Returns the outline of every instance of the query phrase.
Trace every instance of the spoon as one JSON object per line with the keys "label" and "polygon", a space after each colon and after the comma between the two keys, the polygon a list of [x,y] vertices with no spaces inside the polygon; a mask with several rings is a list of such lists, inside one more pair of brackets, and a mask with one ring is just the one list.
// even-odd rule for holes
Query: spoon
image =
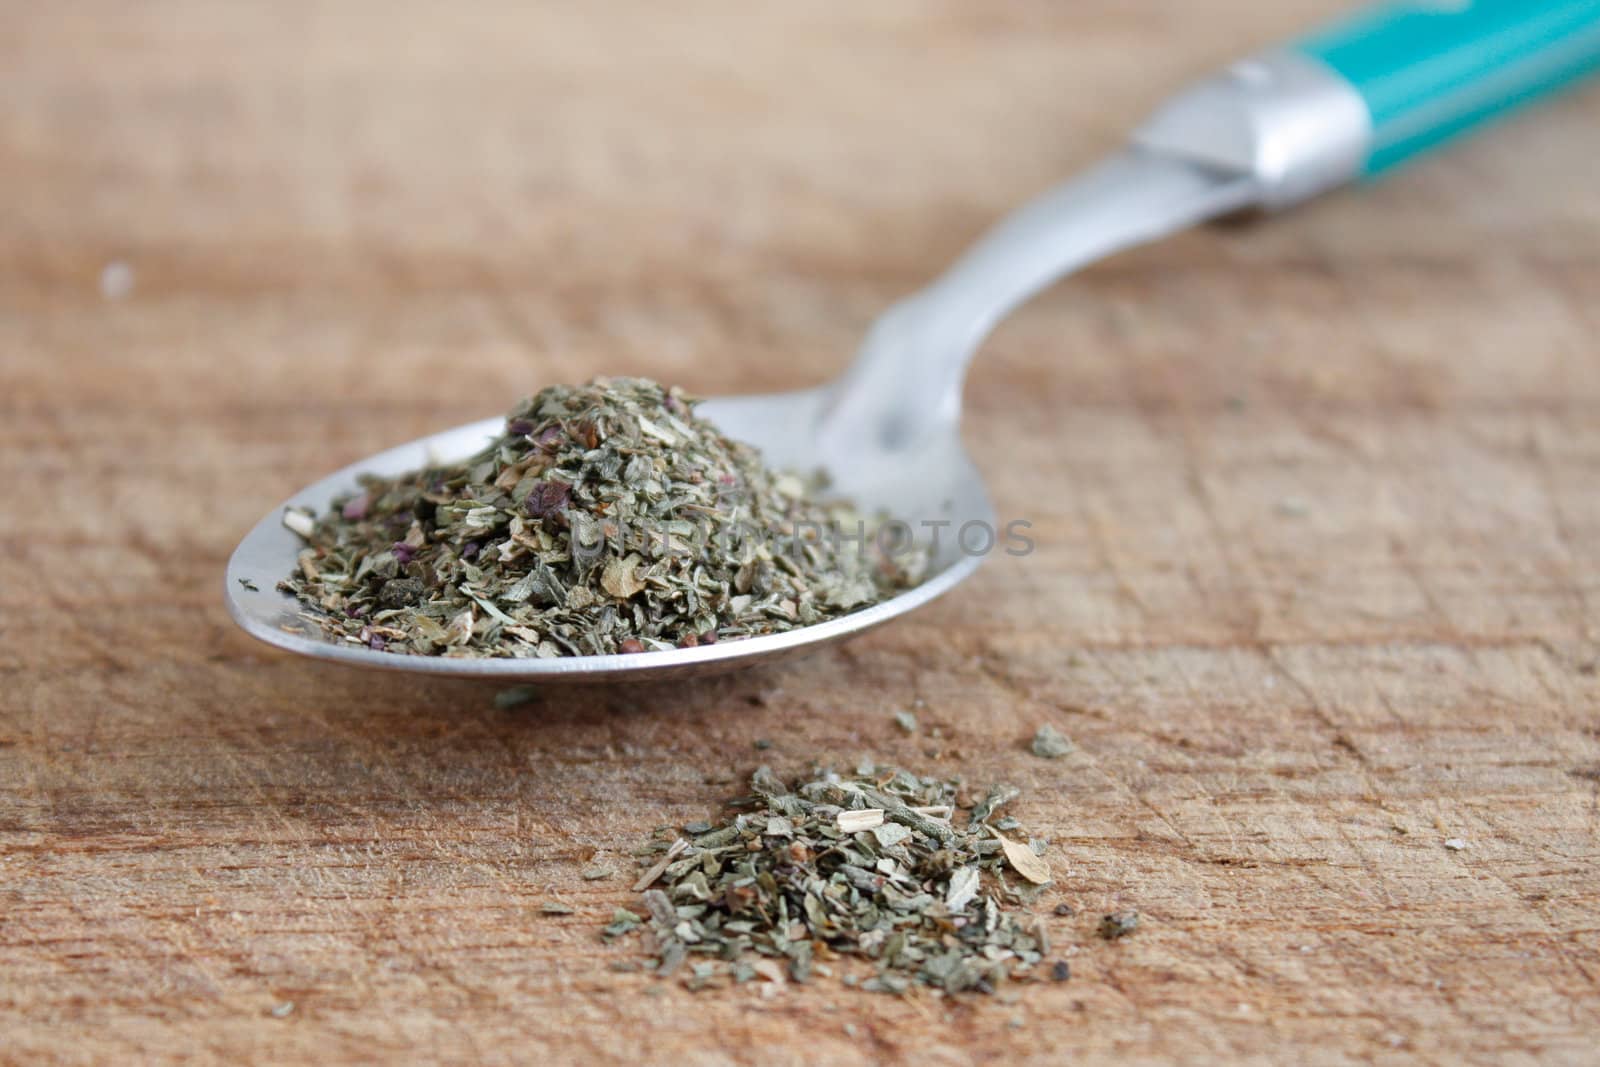
{"label": "spoon", "polygon": [[264,517],[241,542],[227,566],[226,600],[242,628],[271,645],[321,659],[381,669],[502,679],[573,682],[644,680],[729,669],[809,650],[859,633],[926,604],[974,573],[984,556],[975,550],[997,532],[995,511],[958,435],[964,368],[983,339],[1006,314],[1063,275],[1104,256],[1243,209],[1282,209],[1360,177],[1376,175],[1497,113],[1554,90],[1600,66],[1600,0],[1478,0],[1474,3],[1382,3],[1298,43],[1256,55],[1196,84],[1161,107],[1120,152],[1009,216],[930,286],[892,306],[872,327],[855,361],[838,381],[818,388],[781,394],[707,400],[696,410],[729,436],[755,446],[776,469],[825,469],[833,487],[866,513],[885,512],[925,536],[943,522],[924,582],[894,597],[849,615],[788,632],[669,651],[543,659],[443,658],[393,654],[326,637],[275,584],[294,569],[302,541],[281,522],[286,507],[325,512],[335,497],[355,489],[360,472],[388,476],[467,457],[503,430],[503,418],[488,419],[400,445],[347,467],[302,490]]}

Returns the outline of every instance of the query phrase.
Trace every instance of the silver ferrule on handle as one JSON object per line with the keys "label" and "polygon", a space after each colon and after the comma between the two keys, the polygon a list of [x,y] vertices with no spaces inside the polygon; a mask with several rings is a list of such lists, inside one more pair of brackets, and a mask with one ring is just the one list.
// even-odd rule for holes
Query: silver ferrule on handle
{"label": "silver ferrule on handle", "polygon": [[1196,84],[1170,100],[1133,134],[1133,143],[1144,149],[1254,179],[1259,207],[1273,210],[1299,203],[1352,180],[1361,173],[1370,152],[1374,132],[1368,106],[1354,86],[1321,61],[1298,52],[1277,49],[1240,61]]}

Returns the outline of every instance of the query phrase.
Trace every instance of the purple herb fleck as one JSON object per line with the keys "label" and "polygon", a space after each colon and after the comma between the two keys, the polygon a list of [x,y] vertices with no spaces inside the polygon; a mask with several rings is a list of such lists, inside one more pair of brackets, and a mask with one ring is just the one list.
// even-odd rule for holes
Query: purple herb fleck
{"label": "purple herb fleck", "polygon": [[569,506],[572,487],[567,483],[552,479],[538,483],[525,499],[524,508],[529,517],[541,519],[559,514]]}

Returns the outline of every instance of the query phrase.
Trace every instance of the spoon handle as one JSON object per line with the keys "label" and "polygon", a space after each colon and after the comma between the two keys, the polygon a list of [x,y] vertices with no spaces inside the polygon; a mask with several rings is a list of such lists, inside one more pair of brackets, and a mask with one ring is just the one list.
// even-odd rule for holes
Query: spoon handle
{"label": "spoon handle", "polygon": [[928,288],[898,303],[874,325],[855,362],[829,390],[817,436],[842,452],[871,446],[890,451],[919,447],[929,432],[955,427],[966,364],[991,328],[1017,306],[1062,276],[1101,257],[1242,208],[1282,209],[1357,179],[1374,177],[1488,120],[1600,69],[1600,0],[1435,0],[1431,3],[1381,3],[1297,43],[1260,53],[1196,84],[1174,97],[1133,134],[1131,148],[1033,201],[996,226]]}
{"label": "spoon handle", "polygon": [[1359,93],[1371,118],[1372,134],[1363,173],[1372,176],[1441,144],[1487,120],[1542,97],[1600,68],[1600,0],[1457,0],[1453,2],[1380,4],[1301,41],[1298,50],[1325,63]]}
{"label": "spoon handle", "polygon": [[1159,110],[1133,137],[1143,147],[1256,179],[1260,207],[1287,207],[1354,179],[1376,176],[1487,121],[1600,70],[1600,0],[1436,0],[1432,3],[1382,3],[1293,44],[1258,54],[1192,86]]}

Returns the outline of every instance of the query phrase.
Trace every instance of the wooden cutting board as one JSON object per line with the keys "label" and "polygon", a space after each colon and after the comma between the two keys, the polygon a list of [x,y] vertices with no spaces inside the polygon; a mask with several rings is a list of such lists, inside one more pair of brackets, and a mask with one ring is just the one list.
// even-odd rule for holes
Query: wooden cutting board
{"label": "wooden cutting board", "polygon": [[[685,4],[681,5],[296,3],[5,4],[0,26],[0,1060],[22,1063],[466,1061],[768,1063],[1591,1057],[1600,1029],[1600,321],[1600,91],[1581,93],[1395,177],[1262,225],[1205,230],[1100,265],[1038,300],[999,332],[974,368],[965,431],[1004,516],[1032,522],[1034,554],[996,558],[948,599],[858,642],[787,665],[672,688],[552,690],[509,710],[483,684],[370,675],[279,655],[237,632],[220,602],[224,559],[250,523],[298,486],[389,443],[499,411],[543,383],[643,373],[707,394],[805,387],[838,372],[873,314],[926,279],[1007,208],[1091,161],[1180,81],[1337,11],[1335,0]],[[636,949],[596,939],[630,879],[581,880],[594,856],[621,869],[653,827],[708,817],[761,760],[786,774],[865,757],[1027,790],[1018,812],[1066,873],[1041,903],[1072,979],[974,999],[870,997],[828,980],[768,997],[752,987],[697,995],[625,970]],[[1026,739],[1049,722],[1079,745],[1060,762],[1030,756]],[[1116,944],[1092,936],[1099,914],[1137,908],[1143,929]]]}

